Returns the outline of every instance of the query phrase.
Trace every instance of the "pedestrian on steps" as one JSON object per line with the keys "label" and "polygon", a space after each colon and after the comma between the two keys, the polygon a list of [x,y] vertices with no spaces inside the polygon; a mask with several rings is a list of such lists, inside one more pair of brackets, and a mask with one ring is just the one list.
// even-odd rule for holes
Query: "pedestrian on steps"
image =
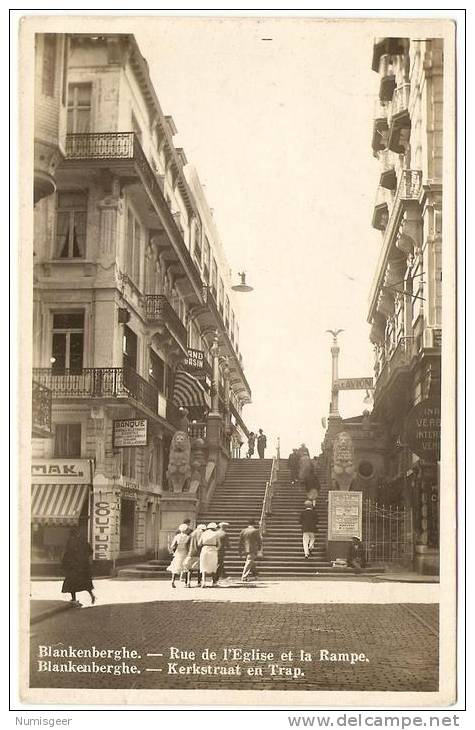
{"label": "pedestrian on steps", "polygon": [[201,550],[199,542],[201,535],[206,529],[206,524],[199,524],[190,536],[189,547],[188,553],[183,563],[183,569],[185,572],[185,583],[188,588],[191,588],[191,583],[193,572],[195,569],[197,573],[197,585],[201,585],[201,574],[199,568],[200,550]]}
{"label": "pedestrian on steps", "polygon": [[251,576],[255,577],[257,573],[256,568],[256,560],[262,553],[262,541],[256,520],[250,519],[246,528],[241,531],[239,539],[239,553],[241,557],[245,554],[246,558],[242,573],[241,580],[244,582],[248,581]]}
{"label": "pedestrian on steps", "polygon": [[262,429],[259,429],[259,434],[257,438],[257,447],[259,458],[262,459],[264,458],[264,454],[267,444],[267,440],[265,434],[264,434]]}
{"label": "pedestrian on steps", "polygon": [[226,528],[229,527],[229,523],[225,522],[220,522],[218,525],[218,529],[216,533],[219,539],[218,550],[218,566],[213,578],[213,586],[217,586],[220,578],[226,578],[224,563],[226,553],[230,548],[230,541],[228,533],[226,532]]}
{"label": "pedestrian on steps", "polygon": [[301,526],[303,535],[302,536],[303,547],[305,558],[308,559],[313,549],[315,541],[315,534],[317,530],[318,521],[317,517],[317,513],[310,500],[306,500],[304,503],[304,509],[301,511],[299,519]]}
{"label": "pedestrian on steps", "polygon": [[252,457],[254,453],[256,436],[255,436],[254,432],[250,432],[248,438],[248,450],[246,456],[246,458],[252,458]]}
{"label": "pedestrian on steps", "polygon": [[170,553],[173,554],[173,558],[167,569],[172,574],[171,585],[175,589],[175,581],[180,575],[183,569],[184,562],[188,553],[190,538],[190,536],[187,532],[189,526],[185,523],[181,523],[178,528],[178,532],[174,537],[170,546]]}
{"label": "pedestrian on steps", "polygon": [[294,448],[290,454],[288,458],[288,466],[290,473],[291,484],[294,485],[298,479],[299,465],[299,456],[297,448]]}

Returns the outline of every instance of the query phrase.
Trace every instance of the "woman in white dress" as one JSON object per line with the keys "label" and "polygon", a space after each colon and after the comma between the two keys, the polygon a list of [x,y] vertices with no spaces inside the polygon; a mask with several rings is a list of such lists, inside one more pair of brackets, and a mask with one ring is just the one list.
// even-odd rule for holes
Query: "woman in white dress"
{"label": "woman in white dress", "polygon": [[212,579],[216,572],[218,564],[218,553],[219,537],[216,533],[217,528],[217,524],[213,522],[208,524],[206,529],[201,535],[199,539],[199,544],[201,545],[200,560],[201,586],[202,588],[206,587],[206,576],[210,575]]}
{"label": "woman in white dress", "polygon": [[190,536],[187,532],[189,526],[184,523],[179,525],[178,532],[174,537],[170,547],[170,552],[173,553],[173,559],[167,569],[172,575],[171,587],[176,588],[175,581],[180,574],[183,567],[183,563],[188,553]]}

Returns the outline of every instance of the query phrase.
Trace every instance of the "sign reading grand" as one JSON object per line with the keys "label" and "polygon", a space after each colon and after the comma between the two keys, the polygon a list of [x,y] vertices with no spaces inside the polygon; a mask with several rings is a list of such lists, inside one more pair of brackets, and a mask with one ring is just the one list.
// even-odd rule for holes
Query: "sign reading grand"
{"label": "sign reading grand", "polygon": [[147,427],[148,423],[147,419],[124,419],[120,420],[114,420],[113,437],[113,448],[147,446]]}
{"label": "sign reading grand", "polygon": [[407,416],[406,423],[406,442],[410,449],[422,459],[429,462],[437,462],[440,458],[440,425],[441,421],[440,404],[437,400],[428,399],[421,402],[414,406]]}
{"label": "sign reading grand", "polygon": [[367,377],[365,378],[342,378],[334,380],[334,390],[367,390],[373,388],[373,377]]}
{"label": "sign reading grand", "polygon": [[204,353],[203,351],[191,348],[188,348],[188,355],[185,361],[185,368],[193,370],[199,370],[203,369],[204,365]]}
{"label": "sign reading grand", "polygon": [[31,466],[31,476],[33,484],[92,484],[92,474],[91,461],[88,459],[58,459],[33,459]]}
{"label": "sign reading grand", "polygon": [[353,536],[358,537],[362,540],[362,492],[338,491],[328,491],[328,541],[350,541]]}

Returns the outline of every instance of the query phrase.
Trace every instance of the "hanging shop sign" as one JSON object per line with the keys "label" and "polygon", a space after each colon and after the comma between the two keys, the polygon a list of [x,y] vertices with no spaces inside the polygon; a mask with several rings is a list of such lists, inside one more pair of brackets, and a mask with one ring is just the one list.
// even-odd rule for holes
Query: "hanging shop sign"
{"label": "hanging shop sign", "polygon": [[362,492],[338,491],[328,491],[328,541],[350,541],[353,536],[362,539]]}
{"label": "hanging shop sign", "polygon": [[87,459],[58,459],[33,459],[31,466],[31,478],[33,484],[92,484],[92,467],[91,460]]}
{"label": "hanging shop sign", "polygon": [[364,378],[342,378],[334,380],[333,390],[366,390],[374,388],[372,377],[366,377]]}
{"label": "hanging shop sign", "polygon": [[113,448],[135,447],[147,445],[148,431],[148,423],[147,419],[124,419],[120,420],[114,420],[113,435]]}
{"label": "hanging shop sign", "polygon": [[408,415],[406,421],[406,442],[410,449],[418,456],[425,461],[430,462],[437,462],[440,458],[440,403],[434,399],[427,399],[414,406]]}
{"label": "hanging shop sign", "polygon": [[204,366],[204,352],[193,348],[188,348],[188,355],[184,362],[186,369],[193,370],[202,370]]}

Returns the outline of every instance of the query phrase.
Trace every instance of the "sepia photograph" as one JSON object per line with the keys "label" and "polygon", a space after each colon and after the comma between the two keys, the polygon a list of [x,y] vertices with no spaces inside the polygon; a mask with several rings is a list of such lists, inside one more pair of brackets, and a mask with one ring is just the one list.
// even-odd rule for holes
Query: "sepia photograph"
{"label": "sepia photograph", "polygon": [[376,705],[447,706],[456,701],[455,261],[455,26],[450,20],[112,16],[25,16],[20,20],[21,302],[21,463],[19,493],[21,516],[21,700],[28,703],[135,705]]}

